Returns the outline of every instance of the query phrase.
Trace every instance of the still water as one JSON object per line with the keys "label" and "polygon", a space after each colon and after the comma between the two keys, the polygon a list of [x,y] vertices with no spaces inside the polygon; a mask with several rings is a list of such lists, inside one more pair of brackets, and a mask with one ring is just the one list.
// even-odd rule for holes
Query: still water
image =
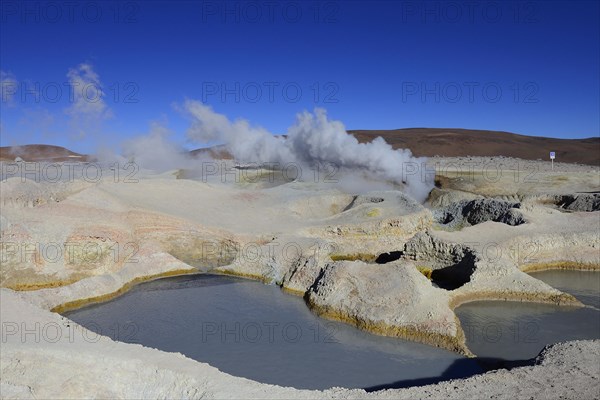
{"label": "still water", "polygon": [[379,386],[406,386],[473,374],[480,371],[476,362],[442,349],[402,340],[369,334],[342,323],[327,321],[317,317],[307,308],[302,298],[284,293],[278,287],[232,277],[211,275],[196,275],[157,280],[142,284],[114,300],[67,313],[68,317],[94,331],[125,342],[133,342],[167,351],[180,352],[191,358],[208,363],[227,373],[267,383],[304,388],[322,389],[335,386],[369,388]]}
{"label": "still water", "polygon": [[573,295],[587,307],[570,307],[520,302],[483,301],[464,304],[455,310],[461,322],[467,341],[467,345],[472,352],[478,356],[508,360],[522,360],[534,357],[542,350],[545,345],[567,340],[588,339],[600,339],[600,273],[591,271],[569,271],[554,270],[532,273],[531,275],[558,289]]}
{"label": "still water", "polygon": [[[263,382],[299,388],[322,389],[337,386],[372,390],[387,387],[406,387],[473,375],[490,366],[489,362],[466,358],[445,350],[400,339],[376,336],[356,329],[346,324],[320,319],[310,312],[301,298],[284,293],[278,287],[232,277],[212,275],[196,275],[163,279],[139,285],[127,293],[111,301],[69,312],[66,316],[91,330],[124,342],[138,343],[166,351],[179,352],[199,361],[208,363],[227,373]],[[565,309],[560,307],[504,302],[482,302],[464,305],[457,310],[463,324],[471,324],[473,328],[465,329],[469,346],[474,353],[488,360],[497,358],[518,360],[534,357],[545,344],[572,338],[586,338],[597,337],[600,313],[594,309]],[[598,291],[589,293],[592,302],[596,300]],[[514,340],[512,327],[517,327],[518,339]]]}

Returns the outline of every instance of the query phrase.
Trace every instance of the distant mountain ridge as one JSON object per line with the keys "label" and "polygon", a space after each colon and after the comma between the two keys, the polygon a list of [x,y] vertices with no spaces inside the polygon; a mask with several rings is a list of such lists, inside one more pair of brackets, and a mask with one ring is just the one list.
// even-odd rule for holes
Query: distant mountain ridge
{"label": "distant mountain ridge", "polygon": [[[527,160],[549,160],[550,151],[556,152],[556,162],[576,163],[600,166],[600,137],[593,137],[582,139],[560,139],[544,137],[529,136],[502,131],[476,130],[453,128],[405,128],[393,130],[349,130],[361,143],[369,142],[381,135],[394,149],[407,148],[417,157],[446,156],[450,157],[469,156],[501,156],[519,158]],[[190,151],[191,155],[208,154],[216,158],[232,158],[223,145]]]}
{"label": "distant mountain ridge", "polygon": [[[527,160],[549,160],[549,151],[556,151],[556,161],[600,166],[600,137],[593,137],[582,139],[561,139],[530,136],[500,131],[476,130],[453,128],[405,128],[392,130],[353,130],[347,131],[361,142],[368,142],[379,136],[383,137],[394,149],[409,148],[415,156],[446,156],[450,157],[467,156],[501,156],[519,158]],[[34,144],[12,147],[0,147],[0,161],[14,161],[17,156],[26,161],[93,161],[93,156],[77,153],[60,146]],[[224,145],[209,147],[189,151],[190,156],[206,154],[214,158],[224,159],[233,158]]]}
{"label": "distant mountain ridge", "polygon": [[52,161],[56,162],[71,161],[89,161],[92,157],[83,154],[77,153],[60,146],[37,144],[29,144],[31,145],[14,146],[0,147],[0,161],[14,161],[18,157],[25,161]]}
{"label": "distant mountain ridge", "polygon": [[393,130],[352,130],[347,132],[352,134],[361,142],[368,142],[379,136],[383,137],[393,148],[409,148],[415,156],[446,156],[450,157],[461,156],[501,156],[519,158],[529,160],[549,160],[549,152],[553,150],[556,154],[556,161],[561,162],[595,165],[600,165],[600,137],[593,137],[582,139],[560,139],[544,137],[529,136],[507,132],[499,131],[461,129],[453,128],[406,128]]}

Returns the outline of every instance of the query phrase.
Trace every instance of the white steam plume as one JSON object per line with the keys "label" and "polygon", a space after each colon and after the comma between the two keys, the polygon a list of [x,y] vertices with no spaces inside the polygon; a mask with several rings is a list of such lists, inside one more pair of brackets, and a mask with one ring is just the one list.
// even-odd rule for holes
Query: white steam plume
{"label": "white steam plume", "polygon": [[347,133],[343,124],[339,121],[332,121],[327,118],[326,111],[322,109],[315,109],[314,113],[305,112],[298,114],[296,122],[288,129],[287,137],[276,137],[261,127],[253,127],[245,120],[230,121],[226,116],[214,112],[211,107],[194,100],[187,100],[184,104],[184,108],[192,118],[192,123],[187,136],[194,141],[203,142],[218,140],[223,141],[230,152],[238,161],[260,163],[278,163],[282,164],[294,162],[310,165],[319,162],[332,163],[343,169],[365,171],[381,179],[405,185],[405,191],[418,200],[423,201],[433,186],[433,178],[425,179],[424,166],[427,159],[413,157],[409,149],[394,150],[383,138],[379,137],[368,143],[359,143],[355,137]]}
{"label": "white steam plume", "polygon": [[116,154],[111,148],[99,148],[94,156],[100,161],[107,164],[111,164],[118,162],[122,169],[125,164],[133,161],[141,168],[145,170],[161,173],[167,171],[179,169],[195,169],[199,167],[203,161],[207,161],[209,157],[200,157],[202,156],[191,157],[186,150],[171,139],[173,132],[160,122],[154,121],[150,123],[149,131],[142,135],[127,140],[121,143],[121,154]]}

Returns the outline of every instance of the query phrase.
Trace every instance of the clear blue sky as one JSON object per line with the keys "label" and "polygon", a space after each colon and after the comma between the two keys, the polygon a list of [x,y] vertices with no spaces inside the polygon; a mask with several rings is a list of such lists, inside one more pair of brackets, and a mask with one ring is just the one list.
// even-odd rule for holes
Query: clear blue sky
{"label": "clear blue sky", "polygon": [[[231,118],[245,118],[275,133],[284,133],[298,112],[324,106],[332,118],[342,120],[348,129],[391,129],[407,127],[453,127],[502,130],[531,135],[570,138],[599,136],[600,126],[600,9],[598,1],[541,2],[291,1],[168,1],[81,1],[73,8],[69,2],[22,2],[2,0],[0,23],[0,68],[2,75],[1,144],[52,143],[87,152],[99,145],[114,146],[124,139],[147,132],[154,120],[173,130],[173,140],[194,148],[184,137],[189,122],[177,107],[186,99],[203,100]],[[71,93],[75,81],[93,87],[88,97],[100,99],[91,105]],[[97,84],[103,89],[103,97],[92,90]]]}

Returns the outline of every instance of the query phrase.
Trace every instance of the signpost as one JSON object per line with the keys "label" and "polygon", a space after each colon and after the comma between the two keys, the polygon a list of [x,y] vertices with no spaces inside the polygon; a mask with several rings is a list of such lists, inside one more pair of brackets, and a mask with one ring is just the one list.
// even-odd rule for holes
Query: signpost
{"label": "signpost", "polygon": [[553,152],[550,152],[550,157],[552,165],[551,167],[553,172],[553,161],[555,158],[555,152],[551,151]]}

